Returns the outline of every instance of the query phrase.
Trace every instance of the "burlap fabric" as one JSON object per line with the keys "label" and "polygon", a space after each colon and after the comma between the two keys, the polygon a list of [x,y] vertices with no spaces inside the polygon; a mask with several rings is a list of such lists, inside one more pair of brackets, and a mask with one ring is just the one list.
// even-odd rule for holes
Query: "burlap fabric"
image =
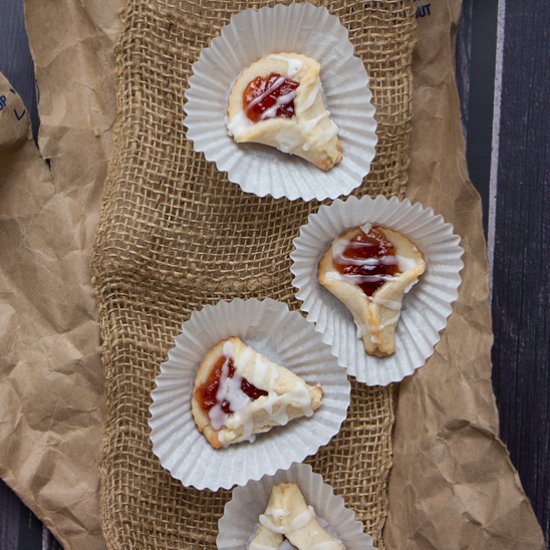
{"label": "burlap fabric", "polygon": [[[106,184],[93,258],[93,273],[100,318],[106,383],[107,413],[100,467],[102,524],[109,548],[169,549],[214,548],[218,520],[231,493],[188,490],[163,470],[151,449],[147,419],[154,379],[182,324],[193,311],[221,299],[270,297],[298,308],[291,285],[289,252],[299,227],[320,204],[257,197],[245,194],[195,152],[185,136],[182,105],[192,64],[232,14],[247,8],[275,4],[269,1],[177,0],[129,0],[123,11],[117,57],[118,122],[115,129],[113,158]],[[413,5],[392,1],[330,0],[322,3],[349,29],[351,39],[368,70],[377,114],[379,142],[371,173],[356,194],[402,195],[406,181],[407,151],[410,128],[411,60],[415,25]],[[379,546],[387,508],[386,484],[391,462],[391,434],[393,423],[393,388],[370,388],[354,383],[348,421],[333,442],[309,461],[356,511]]]}

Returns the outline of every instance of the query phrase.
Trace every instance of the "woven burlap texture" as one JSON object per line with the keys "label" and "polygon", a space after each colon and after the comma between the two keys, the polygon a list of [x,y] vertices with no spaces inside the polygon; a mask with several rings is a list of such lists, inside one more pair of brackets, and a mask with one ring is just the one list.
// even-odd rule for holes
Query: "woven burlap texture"
{"label": "woven burlap texture", "polygon": [[[228,491],[210,492],[184,488],[163,469],[152,452],[147,422],[153,381],[184,320],[204,305],[221,299],[270,297],[298,308],[291,285],[289,252],[300,227],[319,204],[248,196],[196,152],[186,138],[182,105],[192,64],[234,12],[276,3],[264,1],[180,0],[129,0],[121,15],[121,35],[116,54],[118,118],[114,133],[114,150],[104,194],[93,257],[94,286],[97,293],[106,384],[107,412],[100,465],[102,525],[109,549],[171,549],[215,547],[218,520],[230,495]],[[410,128],[411,61],[415,24],[413,7],[401,0],[378,2],[332,0],[321,3],[349,29],[351,40],[369,73],[378,125],[377,153],[369,176],[355,195],[402,195],[406,183],[407,151]],[[371,388],[353,382],[350,414],[340,433],[309,462],[356,512],[381,548],[381,533],[387,510],[386,484],[391,462],[391,434],[393,423],[393,389]]]}

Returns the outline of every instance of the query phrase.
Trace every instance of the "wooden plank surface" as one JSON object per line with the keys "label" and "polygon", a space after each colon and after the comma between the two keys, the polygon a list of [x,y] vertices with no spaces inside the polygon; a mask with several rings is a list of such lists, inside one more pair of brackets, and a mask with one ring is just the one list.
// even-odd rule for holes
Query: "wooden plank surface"
{"label": "wooden plank surface", "polygon": [[[489,231],[489,249],[494,255],[493,299],[492,303],[495,336],[493,381],[500,411],[502,436],[508,444],[512,458],[548,540],[550,532],[550,371],[549,356],[550,328],[549,307],[550,284],[545,262],[549,252],[550,219],[547,213],[550,202],[550,96],[548,51],[550,22],[547,0],[516,2],[501,0],[463,0],[463,13],[457,48],[457,75],[468,154],[470,175],[482,195],[486,225],[493,224],[494,232]],[[32,66],[23,21],[22,0],[0,0],[0,68],[23,97],[36,124],[37,119]],[[4,483],[0,481],[0,550],[57,550],[61,548],[50,534]],[[496,114],[500,114],[500,137],[497,141],[497,151],[491,149],[491,135],[494,125],[493,101],[498,8],[505,13],[502,84],[502,106]],[[491,191],[491,160],[495,160],[498,152],[496,208],[492,215],[489,209],[489,195]]]}
{"label": "wooden plank surface", "polygon": [[[548,543],[550,535],[550,278],[546,269],[550,239],[550,138],[550,59],[548,51],[550,36],[550,14],[545,0],[527,2],[497,1],[493,7],[496,14],[490,15],[491,1],[474,3],[465,0],[457,53],[457,64],[467,142],[469,171],[483,198],[486,224],[493,225],[493,231],[489,231],[489,253],[493,264],[492,285],[492,308],[495,343],[493,349],[493,383],[500,415],[501,436],[506,443],[525,490],[531,501]],[[487,42],[489,36],[496,40],[498,14],[501,18],[500,31],[502,42],[498,48],[502,63],[500,76],[493,70],[483,70],[488,61]],[[501,89],[496,113],[490,103],[494,94],[494,86],[487,90],[496,79]],[[487,114],[490,110],[494,131],[488,133]],[[489,213],[489,197],[493,193],[495,212]],[[495,173],[491,182],[491,161]]]}
{"label": "wooden plank surface", "polygon": [[457,47],[457,71],[461,101],[461,113],[463,117],[470,179],[474,182],[482,197],[484,227],[487,229],[488,222],[489,190],[493,112],[493,87],[495,72],[496,19],[498,0],[483,0],[483,2],[464,1],[463,15]]}
{"label": "wooden plank surface", "polygon": [[502,97],[500,119],[497,207],[494,250],[493,307],[495,343],[493,351],[493,381],[500,412],[501,434],[509,449],[513,463],[518,468],[523,485],[541,522],[547,541],[550,527],[550,278],[548,267],[550,232],[550,7],[547,0],[516,2],[509,0],[506,4],[503,57]]}
{"label": "wooden plank surface", "polygon": [[[0,550],[61,550],[61,547],[50,534],[49,538],[47,531],[43,535],[43,529],[41,523],[34,515],[2,481],[0,481]],[[43,540],[49,543],[43,545]]]}

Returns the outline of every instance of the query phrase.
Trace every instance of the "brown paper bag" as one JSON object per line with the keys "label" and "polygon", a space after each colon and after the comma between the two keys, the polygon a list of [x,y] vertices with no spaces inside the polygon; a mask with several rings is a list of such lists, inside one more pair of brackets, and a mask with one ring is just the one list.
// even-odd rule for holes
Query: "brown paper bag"
{"label": "brown paper bag", "polygon": [[[77,5],[71,0],[27,0],[27,23],[41,91],[41,150],[52,160],[52,180],[29,138],[27,121],[23,126],[10,124],[0,112],[0,287],[2,294],[0,324],[0,474],[51,529],[66,548],[82,550],[105,548],[98,524],[98,490],[95,463],[102,419],[101,374],[97,351],[97,330],[89,282],[88,260],[103,178],[110,149],[110,130],[114,117],[112,44],[118,19],[114,3],[91,0]],[[433,359],[401,388],[394,442],[395,462],[390,482],[390,511],[385,534],[387,548],[543,548],[542,535],[504,449],[497,438],[497,417],[490,381],[489,347],[491,342],[490,321],[486,305],[487,275],[479,199],[467,181],[455,86],[450,68],[453,62],[451,30],[458,20],[460,1],[439,0],[431,5],[432,16],[419,21],[417,54],[414,60],[415,91],[409,196],[430,205],[452,222],[464,238],[467,266],[459,303]],[[459,330],[472,346],[466,353],[454,334]],[[449,386],[461,389],[449,401]],[[2,80],[0,96],[10,87]]]}
{"label": "brown paper bag", "polygon": [[456,85],[453,70],[456,29],[459,22],[461,2],[457,0],[431,2],[430,16],[418,20],[418,40],[413,61],[414,83],[410,176],[406,195],[442,214],[461,236],[465,254],[459,298],[434,355],[418,373],[400,385],[394,436],[394,466],[390,477],[389,492],[390,507],[384,535],[388,548],[419,550],[471,548],[503,550],[516,548],[541,550],[545,547],[542,533],[504,445],[498,438],[498,417],[491,382],[490,350],[492,342],[491,320],[488,305],[488,268],[483,234],[480,197],[468,178]]}
{"label": "brown paper bag", "polygon": [[[95,303],[90,284],[89,259],[111,146],[111,130],[115,116],[113,48],[118,26],[116,2],[88,1],[84,4],[68,0],[26,0],[26,20],[40,93],[40,154],[31,138],[28,115],[17,121],[12,109],[19,114],[25,109],[5,78],[0,81],[0,96],[5,95],[9,104],[0,114],[0,390],[0,475],[69,550],[104,549],[99,520],[97,457],[103,422],[103,384]],[[42,157],[50,159],[51,173]]]}

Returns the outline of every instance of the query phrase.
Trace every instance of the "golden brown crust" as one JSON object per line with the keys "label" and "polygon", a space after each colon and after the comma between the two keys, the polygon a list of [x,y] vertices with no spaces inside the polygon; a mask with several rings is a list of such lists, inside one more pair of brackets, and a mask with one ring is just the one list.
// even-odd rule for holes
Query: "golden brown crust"
{"label": "golden brown crust", "polygon": [[[358,286],[338,278],[336,267],[333,258],[333,243],[325,253],[320,261],[318,271],[318,281],[340,300],[350,310],[361,333],[365,351],[370,355],[385,357],[391,355],[395,352],[395,331],[397,323],[396,316],[399,316],[404,295],[410,286],[414,285],[418,278],[425,270],[425,263],[422,255],[411,241],[399,233],[387,228],[377,226],[388,240],[395,246],[396,254],[412,265],[401,272],[399,277],[394,280],[385,283],[375,291],[370,300]],[[348,230],[337,239],[353,239],[362,229],[358,227]]]}
{"label": "golden brown crust", "polygon": [[218,437],[218,431],[213,429],[208,415],[204,410],[198,398],[198,390],[208,378],[218,360],[223,354],[223,350],[224,340],[217,344],[205,357],[200,365],[195,378],[194,387],[191,404],[192,414],[198,429],[208,441],[212,447],[217,449],[223,446]]}
{"label": "golden brown crust", "polygon": [[[217,362],[224,354],[224,344],[230,341],[235,368],[240,375],[252,384],[261,389],[272,392],[278,396],[283,396],[293,390],[297,383],[304,384],[303,380],[296,376],[292,371],[263,359],[266,367],[276,374],[274,382],[273,387],[267,387],[265,373],[256,372],[256,356],[262,357],[236,337],[231,337],[217,344],[205,357],[201,363],[196,375],[191,403],[192,413],[197,427],[212,447],[217,449],[229,444],[241,441],[247,436],[240,427],[230,427],[226,426],[219,430],[213,428],[209,416],[202,407],[198,390],[208,379]],[[270,421],[270,413],[261,409],[254,414],[254,434],[268,431],[277,425]],[[309,396],[310,406],[313,412],[321,406],[323,392],[320,387],[315,387],[305,384]],[[304,408],[290,404],[285,409],[289,421],[304,415]],[[261,397],[256,401],[260,403],[266,397]]]}
{"label": "golden brown crust", "polygon": [[[236,142],[252,142],[261,143],[295,155],[305,159],[324,171],[328,171],[342,160],[342,148],[337,135],[326,141],[322,138],[333,127],[323,102],[322,93],[315,91],[320,89],[320,66],[318,62],[306,56],[290,52],[267,55],[251,65],[241,74],[232,87],[228,105],[228,113],[229,127]],[[259,121],[236,132],[231,124],[243,111],[242,96],[249,82],[260,76],[264,77],[274,72],[285,76],[288,65],[284,58],[302,62],[302,68],[294,75],[288,77],[300,83],[295,100],[296,114],[292,119],[280,118],[272,118]],[[307,122],[318,118],[326,112],[326,118],[322,118],[312,127],[308,127]],[[307,97],[316,95],[315,99],[310,106]],[[304,148],[307,140],[309,147]],[[284,148],[290,143],[288,150]],[[302,111],[301,106],[307,107]],[[285,147],[280,146],[284,141]]]}

